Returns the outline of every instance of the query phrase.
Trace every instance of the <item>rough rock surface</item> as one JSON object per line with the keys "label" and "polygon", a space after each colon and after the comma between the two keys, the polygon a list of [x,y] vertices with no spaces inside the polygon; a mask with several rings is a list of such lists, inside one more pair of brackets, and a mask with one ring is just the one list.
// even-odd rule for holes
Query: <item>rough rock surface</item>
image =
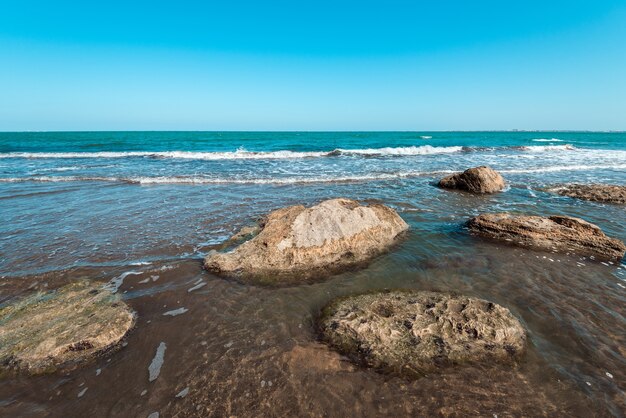
{"label": "rough rock surface", "polygon": [[409,376],[418,376],[441,367],[457,364],[496,361],[511,361],[523,353],[525,349],[526,333],[519,321],[506,308],[484,300],[462,296],[455,296],[439,293],[411,291],[392,291],[365,294],[338,299],[324,308],[320,322],[321,337],[329,344],[358,362],[377,369]]}
{"label": "rough rock surface", "polygon": [[595,184],[588,185],[580,184],[570,184],[553,188],[548,190],[564,196],[592,201],[613,203],[620,204],[626,204],[626,186]]}
{"label": "rough rock surface", "polygon": [[271,284],[288,283],[331,274],[345,268],[360,264],[383,252],[395,242],[399,234],[409,227],[395,211],[383,205],[375,204],[364,206],[355,201],[346,199],[331,199],[309,208],[299,205],[276,210],[267,216],[258,235],[229,252],[224,253],[212,252],[205,258],[205,268],[220,275],[237,277],[247,281]]}
{"label": "rough rock surface", "polygon": [[468,223],[469,230],[479,235],[510,242],[525,247],[532,247],[548,251],[571,252],[588,256],[594,256],[601,259],[621,259],[626,251],[626,247],[620,240],[606,236],[599,227],[581,219],[565,216],[551,216],[547,218],[538,216],[516,216],[506,213],[494,213],[492,214],[482,214],[471,219]]}
{"label": "rough rock surface", "polygon": [[441,188],[462,190],[474,193],[494,193],[503,190],[505,186],[505,182],[503,178],[499,173],[487,166],[482,166],[471,168],[463,172],[450,175],[440,180],[439,185]]}
{"label": "rough rock surface", "polygon": [[0,310],[0,364],[2,368],[23,370],[32,373],[40,373],[52,371],[58,367],[82,361],[95,356],[117,345],[120,341],[133,326],[135,321],[135,315],[126,304],[120,301],[118,297],[98,284],[82,281],[71,284],[50,292],[37,294],[8,304]]}

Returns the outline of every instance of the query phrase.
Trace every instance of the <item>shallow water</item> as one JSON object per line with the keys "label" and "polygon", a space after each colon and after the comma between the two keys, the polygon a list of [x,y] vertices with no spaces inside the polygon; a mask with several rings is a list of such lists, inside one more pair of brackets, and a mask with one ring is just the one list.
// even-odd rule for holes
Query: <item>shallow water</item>
{"label": "shallow water", "polygon": [[[122,349],[77,369],[39,377],[13,376],[0,380],[0,416],[146,416],[156,411],[162,416],[353,416],[427,415],[534,416],[623,416],[626,409],[626,265],[599,262],[570,255],[536,252],[486,241],[468,235],[462,224],[472,215],[492,211],[579,216],[598,225],[609,235],[626,241],[626,212],[624,207],[576,200],[547,193],[544,187],[567,182],[626,184],[626,134],[614,133],[182,133],[0,134],[0,301],[83,277],[111,283],[140,316]],[[442,370],[413,382],[356,367],[317,342],[315,319],[321,307],[336,297],[369,290],[397,287],[462,293],[487,299],[508,307],[529,330],[529,352],[514,368],[500,365]],[[310,204],[338,195],[393,206],[412,227],[402,243],[364,269],[345,273],[318,283],[274,289],[244,285],[202,271],[201,257],[239,229],[270,210],[290,204]],[[510,186],[504,193],[480,197],[440,190],[433,185],[444,173],[486,163],[502,171]],[[156,359],[160,369],[152,382],[150,367]],[[162,365],[157,355],[162,345]]]}

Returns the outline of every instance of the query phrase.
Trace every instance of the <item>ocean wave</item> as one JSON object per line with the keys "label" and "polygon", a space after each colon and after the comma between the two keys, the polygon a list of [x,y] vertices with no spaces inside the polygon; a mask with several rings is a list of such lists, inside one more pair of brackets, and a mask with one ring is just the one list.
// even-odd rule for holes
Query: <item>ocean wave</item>
{"label": "ocean wave", "polygon": [[524,146],[520,148],[525,151],[535,152],[558,151],[569,151],[576,150],[576,147],[570,144],[563,145],[536,145]]}
{"label": "ocean wave", "polygon": [[[322,183],[347,183],[435,176],[439,176],[462,171],[462,170],[436,170],[432,171],[402,171],[356,175],[347,175],[304,177],[299,176],[283,177],[255,178],[212,177],[192,176],[157,176],[153,177],[147,176],[124,177],[90,176],[40,176],[0,178],[0,183],[47,182],[112,182],[143,185],[174,184],[188,184],[192,185],[211,184],[305,184]],[[569,165],[512,169],[499,169],[498,171],[504,174],[542,173],[569,171],[614,170],[626,170],[626,164],[617,164],[615,165]]]}
{"label": "ocean wave", "polygon": [[174,159],[206,160],[269,159],[295,159],[346,156],[380,157],[391,156],[411,156],[497,150],[514,150],[536,152],[570,150],[576,149],[573,145],[565,145],[526,146],[508,147],[497,147],[493,148],[485,147],[441,146],[436,147],[429,145],[401,147],[391,147],[356,149],[344,149],[340,148],[329,151],[293,151],[289,150],[267,151],[248,151],[242,148],[232,152],[170,151],[149,152],[149,151],[105,152],[18,152],[0,153],[0,159],[16,158],[33,159],[81,159],[90,158],[94,159],[139,158]]}
{"label": "ocean wave", "polygon": [[556,138],[546,139],[548,138],[536,138],[538,139],[533,139],[530,141],[539,142],[564,142],[563,140]]}
{"label": "ocean wave", "polygon": [[147,177],[111,177],[89,176],[47,176],[25,177],[0,178],[0,183],[43,182],[118,182],[143,185],[161,184],[283,184],[322,183],[344,183],[383,180],[388,180],[417,177],[449,174],[453,172],[448,170],[426,172],[414,171],[408,171],[381,173],[358,175],[336,176],[302,177],[252,178],[216,178],[192,176],[169,176]]}
{"label": "ocean wave", "polygon": [[419,137],[422,139],[432,139],[432,136],[424,135]]}
{"label": "ocean wave", "polygon": [[457,153],[463,151],[465,147],[459,146],[436,147],[428,145],[424,145],[422,146],[398,147],[370,148],[366,149],[338,149],[333,152],[343,155],[372,156],[406,156],[419,155],[440,154]]}

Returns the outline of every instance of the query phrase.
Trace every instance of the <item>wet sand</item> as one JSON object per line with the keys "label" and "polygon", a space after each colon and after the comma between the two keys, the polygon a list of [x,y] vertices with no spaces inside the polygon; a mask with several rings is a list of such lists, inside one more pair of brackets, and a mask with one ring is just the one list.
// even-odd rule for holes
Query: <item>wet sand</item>
{"label": "wet sand", "polygon": [[[621,416],[626,405],[623,389],[625,332],[623,327],[624,299],[615,292],[615,280],[600,280],[598,272],[618,268],[567,256],[522,250],[478,241],[472,258],[459,258],[453,255],[402,270],[396,264],[410,249],[411,241],[405,241],[403,250],[379,257],[369,269],[342,274],[324,282],[300,286],[277,288],[256,287],[218,278],[202,270],[200,259],[136,266],[125,277],[118,290],[140,317],[121,350],[75,370],[37,377],[15,376],[1,380],[0,387],[2,416],[147,416],[154,411],[163,416],[402,416],[411,415],[482,416]],[[487,298],[510,308],[529,330],[530,347],[525,357],[516,366],[491,365],[444,369],[414,381],[359,368],[318,342],[315,321],[320,309],[333,298],[366,290],[398,287],[456,292]],[[104,281],[118,278],[129,270],[84,268],[27,277],[20,280],[1,280],[2,300],[37,289],[56,287],[81,276]],[[154,358],[161,345],[163,364]],[[576,266],[577,261],[585,267],[565,268],[561,266]]]}

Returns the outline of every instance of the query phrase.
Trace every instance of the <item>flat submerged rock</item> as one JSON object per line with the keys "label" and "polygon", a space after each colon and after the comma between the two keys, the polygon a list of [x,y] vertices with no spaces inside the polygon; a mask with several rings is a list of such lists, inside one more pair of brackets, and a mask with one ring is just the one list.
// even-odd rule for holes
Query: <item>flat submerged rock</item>
{"label": "flat submerged rock", "polygon": [[481,299],[430,292],[406,291],[391,291],[364,294],[338,299],[323,309],[320,321],[320,329],[323,340],[339,351],[361,364],[391,373],[417,377],[442,367],[469,363],[492,362],[512,362],[525,352],[526,332],[522,325],[506,308]]}
{"label": "flat submerged rock", "polygon": [[620,260],[624,255],[626,247],[620,240],[606,236],[599,227],[582,219],[565,216],[552,216],[548,217],[534,216],[518,216],[507,213],[494,213],[490,214],[482,214],[469,220],[468,227],[471,232],[481,236],[509,242],[520,246],[534,248],[548,251],[571,252],[582,255],[595,257],[608,260],[615,259]]}
{"label": "flat submerged rock", "polygon": [[22,370],[34,374],[54,371],[58,367],[82,362],[116,346],[133,326],[135,322],[135,315],[127,305],[100,284],[80,281],[46,293],[40,293],[15,301],[11,301],[0,310],[0,368]]}
{"label": "flat submerged rock", "polygon": [[549,189],[549,191],[556,193],[560,195],[575,198],[591,201],[612,203],[626,205],[626,186],[598,184],[591,184],[587,185],[583,184],[568,184]]}
{"label": "flat submerged rock", "polygon": [[246,281],[265,284],[280,284],[301,282],[311,278],[324,277],[347,268],[363,264],[385,251],[394,244],[401,233],[407,230],[408,226],[394,210],[380,204],[362,205],[354,200],[344,199],[334,199],[325,201],[309,208],[299,205],[276,210],[270,213],[264,221],[258,234],[229,252],[223,253],[214,252],[205,257],[205,269],[223,276],[240,278]]}

